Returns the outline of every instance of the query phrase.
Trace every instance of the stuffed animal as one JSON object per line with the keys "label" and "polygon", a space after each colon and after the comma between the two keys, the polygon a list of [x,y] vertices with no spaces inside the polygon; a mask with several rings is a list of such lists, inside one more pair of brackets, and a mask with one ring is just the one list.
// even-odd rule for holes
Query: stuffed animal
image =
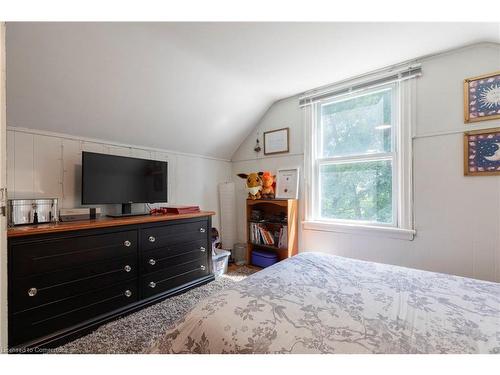
{"label": "stuffed animal", "polygon": [[261,193],[263,198],[270,199],[274,199],[275,197],[275,188],[274,190],[276,176],[267,171],[265,171],[261,177],[263,182],[262,183],[263,188]]}
{"label": "stuffed animal", "polygon": [[248,198],[255,200],[261,198],[262,183],[262,178],[263,172],[254,173],[246,174],[241,173],[237,175],[242,179],[246,179],[246,183],[248,192]]}
{"label": "stuffed animal", "polygon": [[215,248],[216,249],[222,249],[222,243],[221,243],[218,230],[214,227],[212,227],[211,230],[212,251],[212,255],[215,256],[216,254]]}

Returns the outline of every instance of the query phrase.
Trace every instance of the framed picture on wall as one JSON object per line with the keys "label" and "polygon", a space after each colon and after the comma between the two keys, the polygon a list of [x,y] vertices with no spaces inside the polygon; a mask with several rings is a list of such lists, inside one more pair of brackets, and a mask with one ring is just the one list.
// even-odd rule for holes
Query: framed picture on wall
{"label": "framed picture on wall", "polygon": [[281,199],[298,199],[299,179],[299,168],[291,168],[289,169],[280,169],[277,171],[276,184],[276,198]]}
{"label": "framed picture on wall", "polygon": [[500,128],[495,128],[491,129],[479,130],[464,133],[464,175],[468,176],[487,175],[500,175]]}
{"label": "framed picture on wall", "polygon": [[470,78],[464,80],[464,119],[466,123],[497,119],[500,119],[500,71],[498,72],[492,73]]}
{"label": "framed picture on wall", "polygon": [[263,136],[264,140],[264,154],[267,155],[285,153],[289,152],[289,128],[283,128],[270,131],[264,132]]}

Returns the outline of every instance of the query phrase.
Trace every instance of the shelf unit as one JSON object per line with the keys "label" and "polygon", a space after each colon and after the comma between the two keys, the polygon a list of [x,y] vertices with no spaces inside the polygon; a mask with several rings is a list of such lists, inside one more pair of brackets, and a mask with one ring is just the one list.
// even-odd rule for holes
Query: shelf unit
{"label": "shelf unit", "polygon": [[[263,250],[275,252],[277,254],[280,261],[290,257],[298,253],[298,199],[261,199],[257,200],[247,199],[247,221],[246,225],[247,231],[247,262],[251,265],[251,257],[253,250]],[[267,228],[276,230],[283,225],[287,225],[287,235],[288,239],[286,248],[278,248],[277,246],[258,244],[251,242],[250,231],[250,223],[256,223],[261,224]],[[252,219],[252,211],[257,209],[263,212],[264,220],[256,220]],[[280,215],[287,217],[286,221],[281,221],[274,219],[264,219],[267,217],[275,217]]]}

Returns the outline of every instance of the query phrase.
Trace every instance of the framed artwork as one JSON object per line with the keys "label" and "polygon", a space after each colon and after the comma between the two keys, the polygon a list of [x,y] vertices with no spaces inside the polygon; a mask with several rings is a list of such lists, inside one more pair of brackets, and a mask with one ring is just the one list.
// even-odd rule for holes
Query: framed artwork
{"label": "framed artwork", "polygon": [[493,128],[468,132],[464,133],[464,175],[468,176],[481,175],[500,175],[500,128]]}
{"label": "framed artwork", "polygon": [[263,136],[264,138],[264,153],[265,155],[285,153],[289,152],[289,128],[281,128],[283,129],[278,129],[270,131],[264,132]]}
{"label": "framed artwork", "polygon": [[289,169],[280,169],[277,171],[276,184],[276,198],[281,199],[298,199],[299,179],[299,168],[291,168]]}
{"label": "framed artwork", "polygon": [[496,72],[476,77],[470,78],[464,80],[464,119],[466,123],[489,120],[498,119],[500,118],[500,72]]}

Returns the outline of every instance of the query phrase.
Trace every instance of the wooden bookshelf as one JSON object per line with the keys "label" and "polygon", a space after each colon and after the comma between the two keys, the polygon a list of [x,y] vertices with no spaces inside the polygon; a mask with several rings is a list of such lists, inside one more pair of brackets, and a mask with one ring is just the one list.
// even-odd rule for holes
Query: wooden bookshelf
{"label": "wooden bookshelf", "polygon": [[[261,199],[257,200],[247,199],[247,221],[246,225],[247,229],[247,262],[251,265],[251,256],[253,250],[262,250],[276,252],[280,261],[290,257],[298,253],[298,203],[297,199]],[[286,225],[287,229],[287,246],[282,248],[275,245],[271,245],[257,244],[252,242],[250,233],[251,229],[251,223],[256,223],[262,225],[270,231],[279,231],[280,227]],[[259,220],[252,217],[252,211],[259,210],[262,214]],[[286,217],[286,220],[277,219]]]}

